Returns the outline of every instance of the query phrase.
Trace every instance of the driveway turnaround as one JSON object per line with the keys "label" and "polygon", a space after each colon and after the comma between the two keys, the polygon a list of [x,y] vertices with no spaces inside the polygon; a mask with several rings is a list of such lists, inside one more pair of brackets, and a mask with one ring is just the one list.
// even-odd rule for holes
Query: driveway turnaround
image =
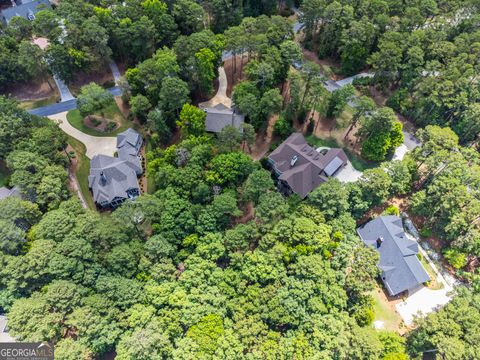
{"label": "driveway turnaround", "polygon": [[[444,278],[423,248],[419,245],[419,250],[435,273],[437,282],[443,284],[443,288],[438,290],[431,290],[421,284],[416,290],[412,291],[406,300],[396,305],[397,312],[398,312],[407,326],[412,324],[415,316],[424,316],[438,309],[448,303],[451,299],[450,294],[454,289]],[[407,234],[408,237],[414,240],[416,239],[408,234]]]}
{"label": "driveway turnaround", "polygon": [[215,96],[208,101],[199,104],[199,107],[204,108],[208,108],[213,107],[219,104],[222,104],[230,108],[232,105],[232,101],[227,95],[227,90],[228,82],[226,74],[224,69],[225,68],[221,67],[218,69],[219,73],[219,87],[217,92]]}
{"label": "driveway turnaround", "polygon": [[67,112],[63,112],[61,113],[49,116],[49,118],[59,124],[59,126],[64,132],[78,140],[83,143],[86,147],[86,156],[91,159],[94,156],[100,154],[104,155],[113,156],[116,151],[116,137],[97,137],[88,135],[73,127],[67,120]]}

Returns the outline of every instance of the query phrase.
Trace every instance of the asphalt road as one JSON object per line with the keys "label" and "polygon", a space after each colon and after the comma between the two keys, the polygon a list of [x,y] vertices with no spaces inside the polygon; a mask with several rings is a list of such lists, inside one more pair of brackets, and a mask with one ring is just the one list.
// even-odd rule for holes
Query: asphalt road
{"label": "asphalt road", "polygon": [[[72,110],[77,108],[77,101],[74,97],[74,99],[69,100],[58,103],[52,104],[42,107],[29,110],[27,111],[31,114],[45,117],[61,113]],[[117,86],[107,90],[114,96],[120,96],[122,93],[120,88]]]}

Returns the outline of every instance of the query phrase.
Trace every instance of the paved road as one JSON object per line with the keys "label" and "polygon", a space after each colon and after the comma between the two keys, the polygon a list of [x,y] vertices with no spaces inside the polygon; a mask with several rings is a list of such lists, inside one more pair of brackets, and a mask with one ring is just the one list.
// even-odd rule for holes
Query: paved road
{"label": "paved road", "polygon": [[[73,99],[58,103],[52,104],[42,107],[29,110],[27,111],[32,114],[45,117],[69,111],[77,108],[77,101],[74,97]],[[113,96],[120,96],[122,92],[120,88],[117,86],[109,89]]]}
{"label": "paved road", "polygon": [[91,159],[94,156],[100,154],[111,156],[113,156],[116,151],[116,137],[97,137],[88,135],[73,127],[67,120],[67,112],[63,112],[49,116],[49,118],[59,124],[59,126],[64,132],[78,140],[82,142],[86,147],[86,156]]}

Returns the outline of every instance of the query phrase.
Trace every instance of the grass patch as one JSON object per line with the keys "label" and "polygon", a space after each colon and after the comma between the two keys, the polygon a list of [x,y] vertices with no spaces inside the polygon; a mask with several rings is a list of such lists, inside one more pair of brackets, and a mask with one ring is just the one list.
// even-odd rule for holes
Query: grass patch
{"label": "grass patch", "polygon": [[376,289],[370,293],[374,300],[374,310],[375,316],[374,321],[379,321],[383,322],[385,330],[398,331],[402,322],[400,315],[395,311],[385,298],[383,293],[379,293],[379,289]]}
{"label": "grass patch", "polygon": [[[112,104],[105,108],[103,114],[106,119],[112,120],[118,123],[119,125],[114,131],[110,132],[104,132],[93,129],[85,125],[78,109],[72,110],[68,112],[67,117],[68,122],[74,127],[79,130],[86,134],[93,136],[101,137],[110,136],[115,136],[120,133],[131,127],[132,125],[123,115],[115,102],[112,103]],[[102,116],[102,113],[96,113],[92,115]]]}
{"label": "grass patch", "polygon": [[322,147],[339,148],[343,148],[349,160],[354,168],[359,171],[363,171],[374,168],[378,166],[378,164],[365,160],[360,157],[353,152],[349,149],[339,145],[337,140],[333,137],[325,138],[319,138],[313,135],[306,136],[307,143],[311,146],[315,148]]}
{"label": "grass patch", "polygon": [[336,148],[340,147],[336,139],[332,137],[326,138],[320,138],[313,135],[310,135],[306,137],[306,139],[307,143],[311,146],[315,148],[321,147],[325,147]]}
{"label": "grass patch", "polygon": [[76,139],[68,135],[68,142],[74,149],[76,153],[76,158],[78,162],[76,171],[76,175],[80,188],[82,195],[90,209],[96,209],[96,207],[90,192],[88,184],[88,179],[90,168],[90,159],[86,155],[86,149],[84,144]]}
{"label": "grass patch", "polygon": [[368,169],[370,169],[378,167],[378,164],[373,162],[368,161],[360,157],[353,152],[349,149],[347,148],[343,148],[345,152],[353,167],[357,170],[362,172]]}
{"label": "grass patch", "polygon": [[19,107],[26,110],[33,109],[45,106],[56,103],[59,99],[57,95],[53,95],[51,96],[46,98],[35,100],[27,100],[19,102]]}
{"label": "grass patch", "polygon": [[432,290],[439,290],[444,288],[444,287],[443,283],[442,283],[437,280],[437,276],[433,269],[428,262],[421,253],[420,254],[419,252],[418,257],[422,265],[427,272],[431,280],[427,283],[427,287]]}

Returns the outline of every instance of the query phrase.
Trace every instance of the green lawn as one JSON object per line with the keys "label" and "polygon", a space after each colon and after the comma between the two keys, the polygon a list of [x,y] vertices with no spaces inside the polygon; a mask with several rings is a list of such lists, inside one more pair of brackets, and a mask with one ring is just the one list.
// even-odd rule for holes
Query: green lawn
{"label": "green lawn", "polygon": [[76,175],[82,194],[90,209],[96,209],[94,202],[89,189],[88,183],[88,179],[90,167],[90,159],[85,155],[86,149],[83,143],[72,137],[68,135],[68,142],[75,150],[78,162],[78,169],[77,167]]}
{"label": "green lawn", "polygon": [[439,290],[443,288],[444,287],[443,283],[439,282],[437,278],[436,274],[433,269],[424,257],[419,253],[420,257],[419,255],[418,257],[421,263],[427,272],[431,280],[428,284],[427,287],[430,289],[435,290]]}
{"label": "green lawn", "polygon": [[371,294],[374,300],[374,308],[375,316],[374,321],[381,321],[384,325],[384,329],[388,330],[397,331],[402,323],[402,319],[398,313],[392,309],[392,305],[388,304],[387,300],[382,296],[384,295],[378,293],[376,288]]}
{"label": "green lawn", "polygon": [[19,102],[19,107],[26,110],[32,109],[45,106],[51,104],[56,103],[59,99],[59,98],[56,94],[49,97],[43,99],[35,100],[27,100]]}
{"label": "green lawn", "polygon": [[308,144],[315,148],[321,147],[323,146],[327,147],[334,148],[342,147],[351,163],[354,168],[359,171],[364,171],[368,169],[374,168],[378,166],[378,164],[371,162],[365,160],[360,157],[351,151],[347,148],[340,146],[335,138],[331,137],[327,138],[319,138],[313,135],[306,136],[306,139]]}
{"label": "green lawn", "polygon": [[[106,119],[115,120],[121,125],[118,128],[111,132],[102,132],[85,126],[83,122],[83,118],[80,114],[79,109],[71,110],[67,115],[67,120],[72,126],[88,135],[100,137],[111,136],[115,136],[119,133],[124,131],[133,125],[133,124],[126,119],[123,115],[115,102],[109,106],[105,108],[103,113]],[[101,114],[99,113],[93,115],[101,116]]]}

